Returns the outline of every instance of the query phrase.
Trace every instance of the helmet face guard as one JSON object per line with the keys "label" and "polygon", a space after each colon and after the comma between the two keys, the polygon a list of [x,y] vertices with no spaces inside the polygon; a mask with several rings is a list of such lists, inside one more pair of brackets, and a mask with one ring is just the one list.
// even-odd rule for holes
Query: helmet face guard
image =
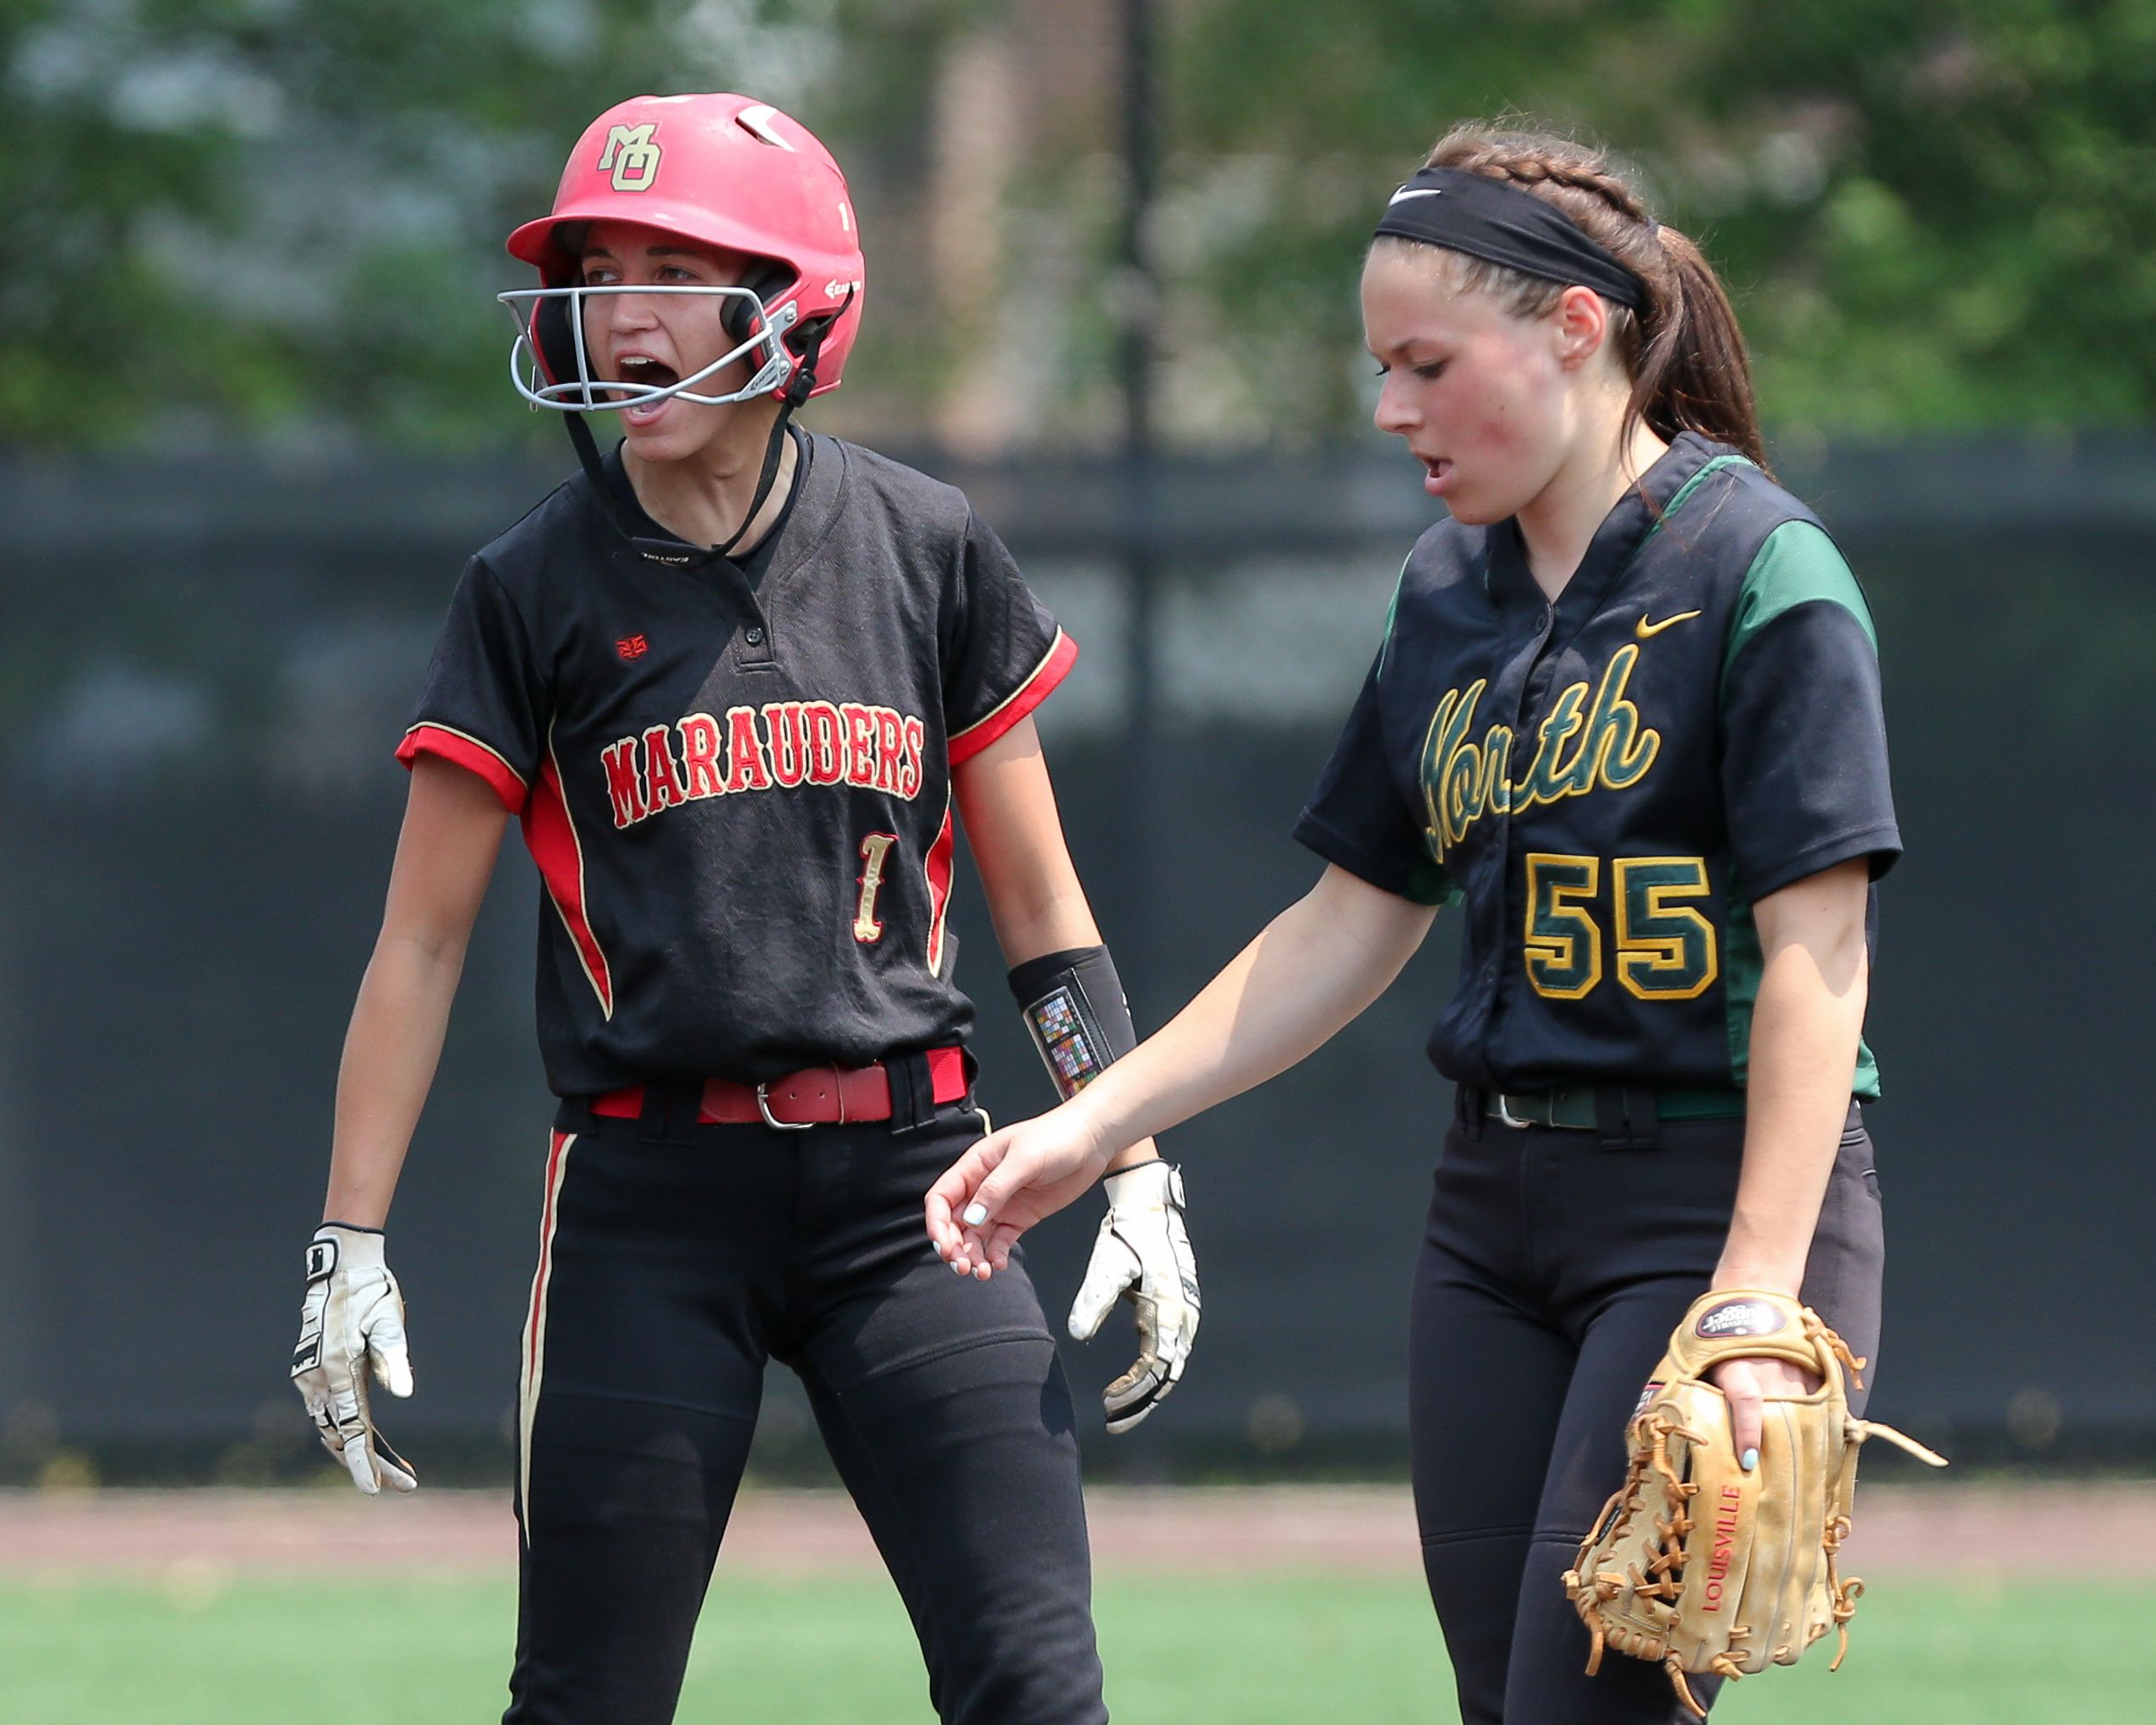
{"label": "helmet face guard", "polygon": [[[799,320],[796,304],[769,306],[752,287],[690,285],[642,286],[610,284],[515,290],[498,294],[517,330],[509,360],[512,385],[532,408],[577,413],[648,407],[676,397],[703,406],[726,405],[783,392],[799,365],[783,338]],[[692,296],[733,301],[722,319],[730,336],[745,325],[753,331],[709,364],[669,385],[644,385],[594,376],[583,324],[586,298],[622,294]],[[741,387],[723,393],[701,392],[693,386],[752,355],[759,362],[752,377]]]}

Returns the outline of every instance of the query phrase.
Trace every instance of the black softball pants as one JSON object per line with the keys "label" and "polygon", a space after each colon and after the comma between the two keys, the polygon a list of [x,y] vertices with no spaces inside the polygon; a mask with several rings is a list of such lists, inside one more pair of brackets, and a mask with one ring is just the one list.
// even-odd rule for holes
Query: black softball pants
{"label": "black softball pants", "polygon": [[[1667,1725],[1687,1720],[1660,1665],[1609,1652],[1595,1678],[1584,1675],[1590,1639],[1560,1583],[1587,1531],[1625,1472],[1624,1428],[1677,1322],[1709,1284],[1732,1217],[1741,1154],[1743,1121],[1664,1122],[1654,1148],[1605,1148],[1596,1131],[1457,1123],[1446,1137],[1416,1275],[1410,1320],[1410,1420],[1415,1502],[1426,1576],[1456,1677],[1464,1725]],[[1877,1360],[1883,1248],[1880,1201],[1870,1139],[1852,1105],[1811,1249],[1802,1295],[1859,1355]],[[1690,1681],[1703,1704],[1721,1684],[1710,1677]],[[1852,1388],[1852,1407],[1860,1413],[1866,1394]]]}
{"label": "black softball pants", "polygon": [[781,1131],[759,1125],[699,1125],[655,1142],[633,1121],[566,1116],[552,1142],[539,1265],[524,1338],[517,1520],[523,1533],[517,1648],[506,1725],[664,1725],[673,1718],[693,1630],[748,1451],[769,1358],[800,1375],[829,1450],[900,1591],[925,1656],[931,1701],[945,1725],[1097,1725],[1107,1718],[1090,1608],[1090,1563],[1070,1397],[1035,1294],[1021,1270],[982,1284],[955,1277],[928,1244],[920,1210],[927,1186],[982,1132],[982,1116],[961,1104],[906,1132],[885,1123]]}

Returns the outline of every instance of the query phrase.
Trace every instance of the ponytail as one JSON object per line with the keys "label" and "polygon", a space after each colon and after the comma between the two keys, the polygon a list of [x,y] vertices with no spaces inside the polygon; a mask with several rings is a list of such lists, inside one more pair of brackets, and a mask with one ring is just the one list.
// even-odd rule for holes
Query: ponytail
{"label": "ponytail", "polygon": [[[1709,263],[1689,238],[1650,217],[1639,194],[1601,151],[1552,135],[1469,125],[1453,129],[1431,151],[1426,166],[1464,168],[1506,181],[1551,203],[1639,277],[1647,288],[1647,304],[1640,312],[1612,304],[1612,339],[1632,386],[1623,431],[1642,422],[1666,441],[1688,430],[1733,447],[1764,470],[1768,468],[1758,421],[1747,348],[1729,298]],[[1481,260],[1451,254],[1462,288],[1494,292],[1514,315],[1539,316],[1554,307],[1564,287]]]}
{"label": "ponytail", "polygon": [[1748,350],[1728,297],[1710,264],[1688,237],[1667,226],[1656,226],[1655,240],[1668,264],[1664,281],[1652,284],[1655,303],[1650,307],[1627,422],[1643,421],[1665,441],[1688,429],[1734,447],[1765,471],[1768,466],[1757,419]]}

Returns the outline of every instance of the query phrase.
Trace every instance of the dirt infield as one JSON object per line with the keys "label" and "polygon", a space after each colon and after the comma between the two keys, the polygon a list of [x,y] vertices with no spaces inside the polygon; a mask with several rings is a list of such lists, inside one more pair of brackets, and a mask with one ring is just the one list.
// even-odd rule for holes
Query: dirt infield
{"label": "dirt infield", "polygon": [[[161,1575],[202,1565],[228,1574],[386,1570],[422,1574],[511,1570],[517,1535],[504,1493],[435,1490],[371,1503],[328,1487],[304,1491],[79,1492],[0,1492],[0,1580],[85,1574]],[[1418,1544],[1404,1487],[1099,1488],[1087,1493],[1097,1563],[1103,1570],[1222,1573],[1261,1568],[1376,1574],[1415,1571]],[[1923,1569],[1982,1575],[2156,1576],[2156,1482],[2121,1484],[1875,1487],[1861,1494],[1851,1558],[1868,1570]],[[722,1568],[777,1574],[862,1569],[878,1561],[851,1503],[834,1492],[754,1491],[743,1495],[728,1532]]]}

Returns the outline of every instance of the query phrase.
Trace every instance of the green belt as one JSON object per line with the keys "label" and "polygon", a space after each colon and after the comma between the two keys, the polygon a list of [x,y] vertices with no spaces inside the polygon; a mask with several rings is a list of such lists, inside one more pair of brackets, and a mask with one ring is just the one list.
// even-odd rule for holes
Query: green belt
{"label": "green belt", "polygon": [[[1523,1093],[1483,1092],[1486,1117],[1511,1125],[1591,1130],[1599,1128],[1595,1085],[1578,1085]],[[1741,1118],[1746,1114],[1746,1092],[1740,1088],[1721,1087],[1655,1087],[1652,1091],[1657,1119],[1663,1120],[1689,1120]]]}

